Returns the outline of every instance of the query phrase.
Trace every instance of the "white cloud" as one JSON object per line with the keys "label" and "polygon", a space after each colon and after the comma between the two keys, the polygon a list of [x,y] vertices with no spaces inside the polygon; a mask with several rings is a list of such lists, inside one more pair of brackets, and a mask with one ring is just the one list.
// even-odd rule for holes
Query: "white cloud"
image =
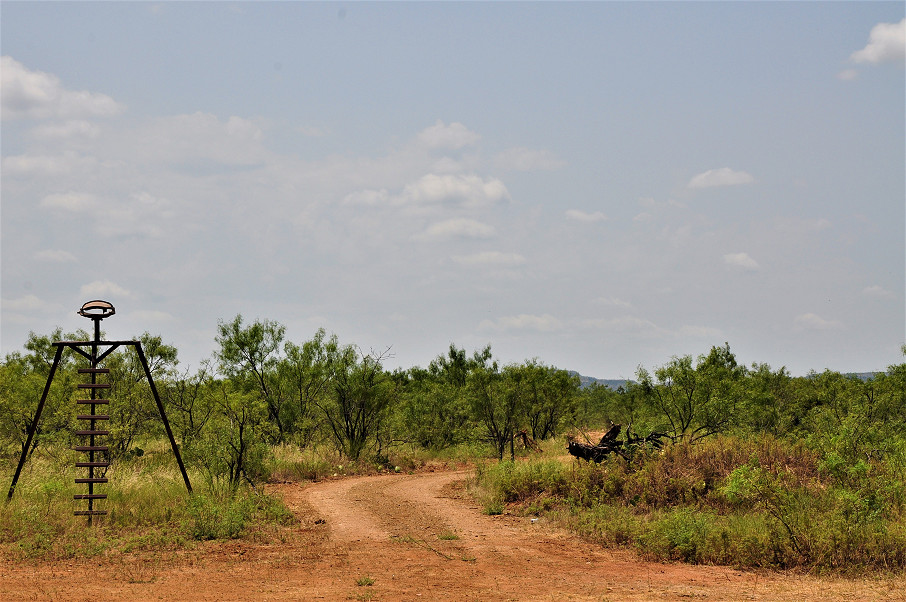
{"label": "white cloud", "polygon": [[818,219],[811,220],[807,222],[812,231],[820,231],[825,230],[832,227],[832,223],[828,220],[824,218],[816,218]]}
{"label": "white cloud", "polygon": [[718,169],[709,170],[693,177],[688,184],[688,188],[695,189],[715,187],[732,186],[749,184],[755,181],[753,176],[744,171],[736,171],[726,167]]}
{"label": "white cloud", "polygon": [[880,298],[889,298],[894,296],[892,292],[878,285],[874,285],[865,288],[862,290],[862,294],[869,297]]}
{"label": "white cloud", "polygon": [[567,219],[586,222],[593,222],[604,221],[608,219],[606,215],[602,212],[598,211],[592,213],[588,213],[580,210],[571,209],[564,212]]}
{"label": "white cloud", "polygon": [[107,95],[85,91],[74,91],[65,89],[57,76],[43,72],[30,70],[10,56],[3,56],[0,60],[0,113],[3,119],[41,119],[115,115],[123,111],[123,107]]}
{"label": "white cloud", "polygon": [[493,237],[496,233],[495,229],[489,225],[472,219],[464,218],[455,218],[432,224],[422,233],[413,237],[417,240],[430,241],[447,240],[453,238],[462,238],[485,239]]}
{"label": "white cloud", "polygon": [[2,164],[4,177],[33,177],[37,178],[44,177],[50,177],[73,174],[85,174],[90,173],[98,167],[98,161],[92,157],[87,157],[70,152],[59,155],[32,155],[28,154],[3,157]]}
{"label": "white cloud", "polygon": [[551,332],[560,329],[562,325],[561,321],[555,317],[549,314],[538,315],[524,314],[501,317],[495,320],[483,320],[479,325],[479,329],[484,330],[510,331],[515,330],[531,330],[543,332]]}
{"label": "white cloud", "polygon": [[327,136],[328,132],[322,128],[314,126],[307,126],[303,125],[296,128],[296,132],[304,136],[309,137],[322,137]]}
{"label": "white cloud", "polygon": [[445,156],[440,158],[432,164],[430,172],[436,173],[449,174],[462,172],[464,167],[462,163],[450,157]]}
{"label": "white cloud", "polygon": [[434,125],[427,128],[418,134],[418,140],[425,146],[432,149],[449,149],[456,150],[474,144],[482,137],[478,134],[471,131],[461,123],[456,122],[446,125],[442,120],[438,120]]}
{"label": "white cloud", "polygon": [[2,307],[4,311],[23,312],[43,312],[56,311],[59,307],[55,304],[47,302],[32,294],[15,299],[2,299]]}
{"label": "white cloud", "polygon": [[102,281],[98,280],[84,285],[80,288],[80,296],[85,297],[100,298],[109,296],[120,297],[131,297],[132,295],[129,291],[108,280]]}
{"label": "white cloud", "polygon": [[343,199],[343,203],[375,206],[387,204],[420,206],[459,205],[466,207],[482,207],[510,200],[510,194],[503,182],[495,178],[483,178],[474,174],[470,175],[442,174],[429,173],[422,176],[417,180],[408,184],[397,194],[390,193],[386,188],[358,190],[348,194]]}
{"label": "white cloud", "polygon": [[837,78],[843,81],[852,81],[858,78],[859,72],[854,69],[844,69],[837,74]]}
{"label": "white cloud", "polygon": [[739,253],[730,253],[723,256],[724,263],[735,268],[739,268],[748,271],[757,271],[761,268],[758,263],[746,253],[741,252]]}
{"label": "white cloud", "polygon": [[688,325],[681,326],[677,331],[661,327],[650,320],[634,316],[622,316],[615,318],[606,318],[585,320],[581,323],[585,327],[604,331],[608,333],[626,335],[654,339],[696,338],[709,339],[719,339],[724,336],[721,330],[713,327]]}
{"label": "white cloud", "polygon": [[612,296],[610,297],[599,297],[594,299],[594,303],[609,307],[621,307],[628,308],[632,307],[631,303],[627,301]]}
{"label": "white cloud", "polygon": [[857,63],[867,63],[876,64],[885,62],[902,63],[906,62],[906,17],[898,23],[880,23],[874,26],[870,32],[868,44],[862,49],[854,52],[849,59]]}
{"label": "white cloud", "polygon": [[230,116],[226,123],[226,130],[229,136],[235,139],[246,141],[251,140],[259,141],[262,137],[262,132],[259,127],[249,120],[235,116]]}
{"label": "white cloud", "polygon": [[34,128],[33,135],[38,138],[45,139],[68,139],[81,138],[96,139],[100,132],[100,127],[97,125],[85,120],[70,120],[59,123],[47,123]]}
{"label": "white cloud", "polygon": [[232,115],[225,121],[210,113],[197,112],[160,118],[131,134],[129,140],[123,141],[134,147],[138,154],[137,160],[161,162],[171,164],[184,164],[195,167],[204,167],[212,163],[233,166],[254,166],[262,164],[271,156],[263,146],[264,134],[261,128],[251,120]]}
{"label": "white cloud", "polygon": [[566,163],[558,158],[551,152],[544,150],[536,150],[520,147],[515,147],[502,152],[495,157],[494,161],[494,165],[499,169],[518,171],[552,170],[562,168]]}
{"label": "white cloud", "polygon": [[160,237],[170,230],[168,220],[176,215],[171,202],[166,199],[157,197],[147,192],[136,192],[129,195],[125,200],[110,204],[104,211],[105,218],[96,224],[96,228],[99,234],[106,236],[128,236],[141,235],[155,237]]}
{"label": "white cloud", "polygon": [[831,320],[827,320],[813,313],[806,313],[796,317],[794,323],[798,328],[806,330],[832,330],[841,328],[842,324],[838,321]]}
{"label": "white cloud", "polygon": [[638,201],[639,206],[643,208],[643,212],[637,215],[637,221],[642,221],[654,217],[655,214],[662,214],[666,211],[677,209],[683,210],[688,209],[686,205],[669,197],[666,201],[658,201],[651,197],[641,197]]}
{"label": "white cloud", "polygon": [[349,204],[371,205],[372,206],[386,204],[390,199],[390,193],[385,189],[379,190],[363,190],[352,192],[344,197],[343,202]]}
{"label": "white cloud", "polygon": [[524,264],[526,260],[523,256],[515,253],[505,253],[494,251],[462,256],[452,256],[453,261],[462,265],[499,266],[514,266]]}
{"label": "white cloud", "polygon": [[98,200],[94,195],[86,193],[82,193],[70,191],[65,193],[56,193],[45,196],[40,203],[42,207],[50,209],[60,209],[72,212],[80,212],[92,210],[98,206]]}
{"label": "white cloud", "polygon": [[171,202],[166,199],[153,196],[147,192],[134,192],[116,200],[100,198],[92,194],[71,191],[63,193],[54,193],[46,196],[40,201],[40,206],[56,216],[65,216],[65,214],[91,213],[102,217],[94,221],[93,226],[94,231],[103,236],[133,236],[137,235],[159,237],[169,232],[175,232],[169,220],[177,214]]}
{"label": "white cloud", "polygon": [[639,205],[647,209],[657,209],[659,210],[667,208],[680,209],[687,209],[686,205],[674,199],[668,199],[662,202],[649,197],[643,197],[639,199]]}
{"label": "white cloud", "polygon": [[448,174],[444,175],[426,174],[417,181],[406,186],[398,198],[399,202],[417,204],[460,203],[469,206],[479,206],[509,200],[510,196],[506,186],[499,180],[495,178],[484,179],[476,175],[468,175],[464,176]]}
{"label": "white cloud", "polygon": [[77,258],[69,251],[54,249],[41,250],[35,254],[35,259],[45,262],[56,263],[67,263],[76,262]]}
{"label": "white cloud", "polygon": [[616,318],[584,320],[583,325],[589,328],[593,328],[609,332],[622,333],[631,333],[649,336],[660,335],[666,332],[651,321],[633,316],[624,316]]}

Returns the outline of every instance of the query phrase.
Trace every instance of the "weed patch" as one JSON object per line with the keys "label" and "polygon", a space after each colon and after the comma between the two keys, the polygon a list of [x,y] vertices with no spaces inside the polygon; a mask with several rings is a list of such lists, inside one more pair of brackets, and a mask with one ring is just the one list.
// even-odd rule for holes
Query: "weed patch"
{"label": "weed patch", "polygon": [[906,565],[906,531],[902,481],[892,464],[827,457],[823,460],[799,442],[790,443],[767,436],[752,438],[721,437],[695,445],[686,443],[673,445],[660,452],[639,453],[630,460],[613,456],[598,464],[575,461],[570,466],[542,459],[516,463],[506,462],[478,467],[472,489],[487,512],[503,512],[507,506],[526,514],[543,514],[561,521],[581,535],[609,546],[633,548],[649,559],[783,569],[800,568],[819,573],[859,574],[871,571],[902,571]]}

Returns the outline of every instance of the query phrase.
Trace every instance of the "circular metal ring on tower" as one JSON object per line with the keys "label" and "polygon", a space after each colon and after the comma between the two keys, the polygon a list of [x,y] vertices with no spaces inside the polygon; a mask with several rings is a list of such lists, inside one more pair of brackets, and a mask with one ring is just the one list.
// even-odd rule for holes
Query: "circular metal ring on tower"
{"label": "circular metal ring on tower", "polygon": [[103,300],[92,300],[92,301],[85,302],[77,313],[82,316],[93,319],[103,319],[115,314],[115,308],[111,303]]}

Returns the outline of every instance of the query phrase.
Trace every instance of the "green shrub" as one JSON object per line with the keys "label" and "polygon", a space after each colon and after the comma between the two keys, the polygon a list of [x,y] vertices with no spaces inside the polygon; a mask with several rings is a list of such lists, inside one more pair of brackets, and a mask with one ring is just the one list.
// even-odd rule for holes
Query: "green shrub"
{"label": "green shrub", "polygon": [[566,523],[574,530],[582,536],[606,545],[620,547],[635,546],[644,529],[644,519],[633,513],[631,509],[621,506],[602,504],[591,507],[577,509],[565,517]]}
{"label": "green shrub", "polygon": [[224,500],[216,500],[209,496],[196,494],[190,497],[188,505],[188,511],[191,522],[191,531],[192,537],[198,540],[206,540],[222,538],[237,538],[244,527],[249,513],[247,505],[228,497]]}
{"label": "green shrub", "polygon": [[697,563],[707,560],[708,538],[716,517],[713,513],[695,511],[689,508],[681,508],[667,512],[659,519],[649,522],[645,530],[638,539],[639,547],[659,558]]}

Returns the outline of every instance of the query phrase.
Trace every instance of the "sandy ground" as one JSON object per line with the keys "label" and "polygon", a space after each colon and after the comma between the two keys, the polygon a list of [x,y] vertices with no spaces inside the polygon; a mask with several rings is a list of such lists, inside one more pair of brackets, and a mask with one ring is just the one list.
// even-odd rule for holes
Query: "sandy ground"
{"label": "sandy ground", "polygon": [[0,600],[481,600],[576,600],[906,600],[906,578],[851,581],[766,572],[756,573],[728,568],[642,562],[631,552],[602,550],[540,520],[509,516],[485,516],[463,490],[464,472],[427,473],[360,477],[305,485],[285,484],[272,486],[301,520],[280,542],[264,544],[241,541],[203,544],[194,550],[172,554],[142,554],[63,562],[0,562]]}

